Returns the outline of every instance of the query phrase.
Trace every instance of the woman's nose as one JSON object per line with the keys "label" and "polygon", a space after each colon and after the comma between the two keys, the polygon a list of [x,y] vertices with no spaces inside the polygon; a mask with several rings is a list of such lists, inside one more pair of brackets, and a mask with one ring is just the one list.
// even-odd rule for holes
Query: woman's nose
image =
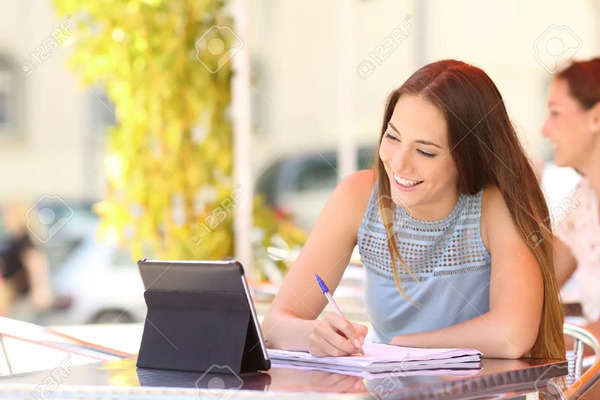
{"label": "woman's nose", "polygon": [[546,118],[542,127],[541,132],[542,136],[548,138],[550,137],[550,133],[549,124],[548,118]]}
{"label": "woman's nose", "polygon": [[391,161],[390,165],[394,172],[399,173],[406,172],[410,172],[411,167],[410,157],[408,152],[403,151],[399,150],[393,157]]}

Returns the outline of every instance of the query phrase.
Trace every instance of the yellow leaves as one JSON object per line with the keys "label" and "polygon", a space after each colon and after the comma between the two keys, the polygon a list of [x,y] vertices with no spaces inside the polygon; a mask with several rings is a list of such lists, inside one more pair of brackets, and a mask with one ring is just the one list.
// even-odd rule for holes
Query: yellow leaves
{"label": "yellow leaves", "polygon": [[[232,178],[232,129],[229,114],[231,69],[228,63],[216,74],[210,73],[196,57],[195,41],[213,26],[227,24],[223,1],[211,0],[122,0],[111,2],[99,2],[95,0],[53,0],[59,13],[77,15],[79,22],[73,32],[77,40],[71,64],[88,84],[99,82],[105,85],[109,97],[114,104],[118,119],[116,128],[110,130],[108,151],[105,161],[107,180],[106,198],[94,207],[101,218],[100,232],[107,238],[127,245],[136,259],[146,257],[181,259],[221,259],[234,256],[233,219],[238,202]],[[254,205],[255,223],[263,232],[262,241],[255,246],[267,246],[274,237],[281,237],[290,247],[304,240],[303,232],[287,222],[277,220],[272,212],[259,201]]]}
{"label": "yellow leaves", "polygon": [[179,151],[179,149],[184,133],[181,127],[181,121],[171,121],[164,133],[167,145],[171,151],[175,152]]}
{"label": "yellow leaves", "polygon": [[116,42],[122,41],[125,37],[125,32],[120,28],[114,28],[112,31],[112,36],[113,40],[118,41]]}
{"label": "yellow leaves", "polygon": [[145,52],[148,48],[148,42],[143,38],[139,37],[135,40],[134,45],[135,49],[139,52]]}
{"label": "yellow leaves", "polygon": [[105,159],[105,169],[107,173],[107,177],[110,183],[114,185],[118,189],[124,187],[126,181],[125,172],[127,162],[121,154],[117,153],[113,153],[107,155]]}
{"label": "yellow leaves", "polygon": [[149,6],[156,7],[162,4],[163,2],[163,0],[141,0],[140,2],[144,4]]}
{"label": "yellow leaves", "polygon": [[126,5],[126,11],[129,17],[136,15],[139,11],[140,7],[140,5],[138,1],[128,1]]}

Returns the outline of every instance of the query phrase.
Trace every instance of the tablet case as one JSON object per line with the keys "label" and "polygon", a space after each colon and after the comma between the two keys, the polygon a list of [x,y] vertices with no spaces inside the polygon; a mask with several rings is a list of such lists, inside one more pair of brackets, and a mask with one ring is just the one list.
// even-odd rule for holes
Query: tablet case
{"label": "tablet case", "polygon": [[144,295],[148,309],[137,363],[138,367],[201,372],[226,366],[236,373],[267,371],[270,367],[270,362],[264,359],[256,330],[254,329],[248,301],[243,294],[230,292],[206,292],[153,290],[146,290]]}

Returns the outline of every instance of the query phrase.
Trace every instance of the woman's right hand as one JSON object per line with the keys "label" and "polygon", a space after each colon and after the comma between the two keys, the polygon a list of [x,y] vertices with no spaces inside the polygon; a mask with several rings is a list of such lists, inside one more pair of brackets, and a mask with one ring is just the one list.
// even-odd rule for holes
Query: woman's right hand
{"label": "woman's right hand", "polygon": [[318,357],[327,356],[348,356],[357,353],[363,344],[368,328],[364,325],[349,322],[344,318],[334,313],[328,313],[320,320],[315,320],[311,334],[309,336],[309,352],[313,355]]}

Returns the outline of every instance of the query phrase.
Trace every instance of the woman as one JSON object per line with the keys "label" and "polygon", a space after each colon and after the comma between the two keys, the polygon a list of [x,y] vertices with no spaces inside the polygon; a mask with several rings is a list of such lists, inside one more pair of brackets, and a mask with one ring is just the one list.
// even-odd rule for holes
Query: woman
{"label": "woman", "polygon": [[52,305],[53,300],[50,286],[46,256],[29,235],[26,217],[28,211],[26,207],[17,203],[5,205],[2,215],[2,223],[9,236],[7,244],[0,252],[0,271],[4,280],[0,286],[0,315],[12,315],[11,309],[17,300],[27,297],[36,312],[47,311]]}
{"label": "woman", "polygon": [[567,68],[556,75],[551,84],[548,97],[548,108],[549,112],[541,133],[551,141],[554,152],[556,166],[575,168],[582,176],[574,192],[557,207],[553,222],[557,239],[555,245],[555,259],[557,280],[560,288],[576,270],[575,279],[580,293],[583,315],[589,323],[588,327],[600,334],[600,242],[600,148],[600,57],[582,62],[574,62]]}
{"label": "woman", "polygon": [[[374,170],[359,171],[341,181],[324,208],[300,255],[290,271],[263,322],[263,333],[269,347],[308,351],[317,356],[354,354],[363,342],[368,328],[359,324],[352,324],[335,314],[326,314],[322,320],[315,320],[327,302],[315,283],[314,273],[319,274],[333,291],[339,282],[354,246],[358,245],[366,269],[365,302],[375,340],[392,344],[421,347],[474,347],[488,357],[517,358],[527,354],[536,357],[565,357],[562,330],[562,312],[553,268],[552,245],[547,208],[534,174],[510,122],[499,92],[491,80],[482,70],[459,61],[445,60],[422,67],[388,97],[379,143],[379,156]],[[534,231],[544,239],[528,244]]]}

